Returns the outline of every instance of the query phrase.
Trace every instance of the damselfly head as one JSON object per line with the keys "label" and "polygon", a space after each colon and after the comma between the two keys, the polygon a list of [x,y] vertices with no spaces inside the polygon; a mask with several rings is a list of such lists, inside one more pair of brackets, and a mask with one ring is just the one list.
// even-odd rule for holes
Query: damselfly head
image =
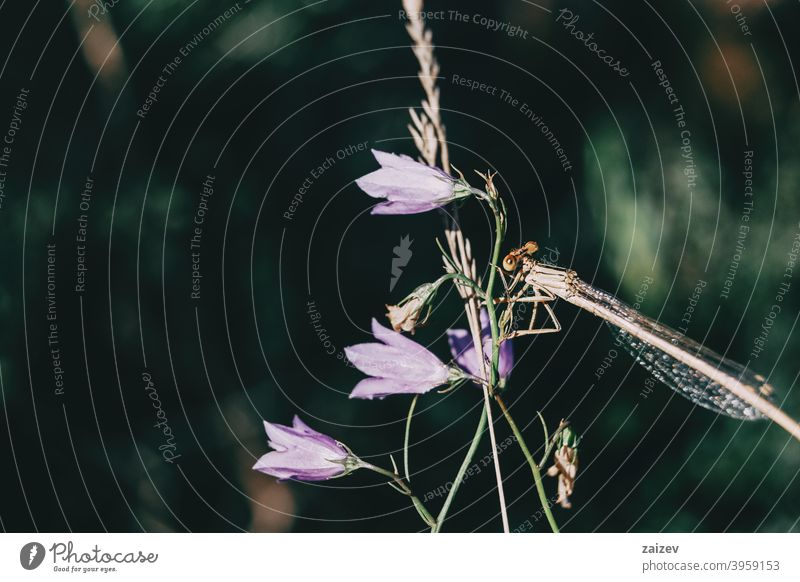
{"label": "damselfly head", "polygon": [[504,258],[502,262],[502,265],[505,271],[513,272],[517,267],[521,258],[527,256],[531,255],[538,251],[538,244],[533,241],[529,241],[520,247],[509,252]]}

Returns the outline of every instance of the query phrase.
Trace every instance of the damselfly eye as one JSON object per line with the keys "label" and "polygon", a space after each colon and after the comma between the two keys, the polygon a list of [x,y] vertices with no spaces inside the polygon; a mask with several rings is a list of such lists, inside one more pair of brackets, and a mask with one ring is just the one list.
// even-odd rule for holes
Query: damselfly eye
{"label": "damselfly eye", "polygon": [[517,257],[509,253],[503,260],[503,268],[507,271],[512,271],[516,268],[517,262]]}

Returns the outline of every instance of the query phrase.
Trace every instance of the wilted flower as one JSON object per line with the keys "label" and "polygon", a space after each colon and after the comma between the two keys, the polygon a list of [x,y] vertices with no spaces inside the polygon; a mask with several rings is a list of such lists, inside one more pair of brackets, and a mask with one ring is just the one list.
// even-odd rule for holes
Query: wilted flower
{"label": "wilted flower", "polygon": [[388,311],[386,315],[390,322],[394,331],[399,332],[403,331],[413,333],[415,332],[417,326],[424,324],[426,317],[420,321],[421,312],[424,306],[424,302],[418,297],[410,297],[397,305],[385,305]]}
{"label": "wilted flower", "polygon": [[[475,377],[487,380],[483,373],[483,367],[477,355],[471,333],[465,329],[449,329],[447,333],[452,355],[459,366]],[[511,372],[513,365],[513,348],[510,340],[506,340],[500,345],[499,352],[498,370],[500,387],[504,386]],[[492,341],[489,320],[486,310],[482,309],[480,315],[482,329],[481,336],[487,372],[491,369]]]}
{"label": "wilted flower", "polygon": [[274,450],[263,455],[252,468],[256,470],[281,479],[294,478],[307,481],[318,481],[342,476],[358,468],[362,463],[346,447],[332,438],[313,430],[295,416],[292,427],[264,422],[265,429],[269,439],[269,444]]}
{"label": "wilted flower", "polygon": [[396,332],[382,326],[373,318],[372,329],[373,337],[383,343],[364,343],[344,348],[348,359],[360,370],[372,377],[360,381],[351,393],[349,398],[362,398],[366,399],[381,398],[394,394],[422,394],[462,376],[461,371],[447,366],[426,348]]}
{"label": "wilted flower", "polygon": [[417,327],[423,326],[426,322],[431,310],[431,304],[441,283],[448,278],[447,274],[434,282],[421,284],[397,305],[386,305],[388,311],[387,315],[394,331],[398,332],[402,331],[414,333]]}
{"label": "wilted flower", "polygon": [[546,471],[548,476],[558,477],[558,496],[557,501],[562,508],[572,508],[569,498],[572,494],[578,468],[578,446],[580,439],[570,427],[566,427],[559,435],[556,448],[553,454],[555,464]]}
{"label": "wilted flower", "polygon": [[438,208],[458,199],[469,195],[473,192],[468,185],[437,168],[420,163],[407,156],[372,150],[374,156],[382,168],[355,180],[359,187],[372,197],[387,199],[373,208],[372,214],[417,214]]}

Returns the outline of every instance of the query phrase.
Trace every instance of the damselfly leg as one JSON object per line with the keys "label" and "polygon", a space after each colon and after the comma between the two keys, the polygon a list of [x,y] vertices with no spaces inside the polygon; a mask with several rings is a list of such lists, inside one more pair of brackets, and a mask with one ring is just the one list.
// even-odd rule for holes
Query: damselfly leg
{"label": "damselfly leg", "polygon": [[[524,281],[522,271],[518,271],[508,284],[502,270],[498,269],[505,288],[505,297],[494,300],[495,304],[503,304],[507,305],[499,319],[503,339],[511,339],[523,336],[557,332],[561,330],[561,326],[550,304],[557,299],[555,295],[546,289]],[[515,307],[518,311],[524,304],[532,304],[532,310],[527,327],[520,329],[517,323],[518,319],[525,316],[520,314],[515,315]],[[540,304],[546,312],[552,323],[552,327],[535,327]],[[514,290],[522,283],[518,291]]]}

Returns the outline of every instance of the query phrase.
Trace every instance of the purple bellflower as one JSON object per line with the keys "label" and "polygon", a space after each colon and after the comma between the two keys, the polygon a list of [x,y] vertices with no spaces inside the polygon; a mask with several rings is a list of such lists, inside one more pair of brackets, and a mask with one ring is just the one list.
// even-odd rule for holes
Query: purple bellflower
{"label": "purple bellflower", "polygon": [[386,200],[372,208],[372,214],[395,215],[415,214],[429,211],[443,206],[457,199],[472,195],[472,190],[466,183],[451,176],[440,169],[420,163],[405,155],[397,155],[376,150],[371,150],[381,168],[356,180],[357,185],[370,196]]}
{"label": "purple bellflower", "polygon": [[345,347],[346,356],[354,366],[371,377],[361,380],[350,394],[350,398],[378,399],[395,394],[423,394],[438,386],[448,383],[463,376],[461,370],[447,366],[426,348],[396,332],[382,326],[373,318],[372,323],[372,334],[380,343],[366,343]]}
{"label": "purple bellflower", "polygon": [[[475,377],[486,380],[481,363],[476,353],[471,333],[465,329],[449,329],[447,333],[452,355],[459,366]],[[500,345],[499,352],[498,372],[500,385],[503,386],[510,375],[513,365],[513,350],[511,341],[507,340]],[[482,309],[480,315],[482,329],[481,334],[484,356],[486,360],[487,373],[491,365],[492,341],[488,315],[485,309]]]}
{"label": "purple bellflower", "polygon": [[295,416],[292,427],[264,422],[265,429],[269,440],[269,444],[274,450],[263,455],[253,467],[253,469],[281,479],[289,479],[293,478],[306,481],[320,481],[342,476],[362,466],[360,460],[342,444],[330,437],[315,431]]}

